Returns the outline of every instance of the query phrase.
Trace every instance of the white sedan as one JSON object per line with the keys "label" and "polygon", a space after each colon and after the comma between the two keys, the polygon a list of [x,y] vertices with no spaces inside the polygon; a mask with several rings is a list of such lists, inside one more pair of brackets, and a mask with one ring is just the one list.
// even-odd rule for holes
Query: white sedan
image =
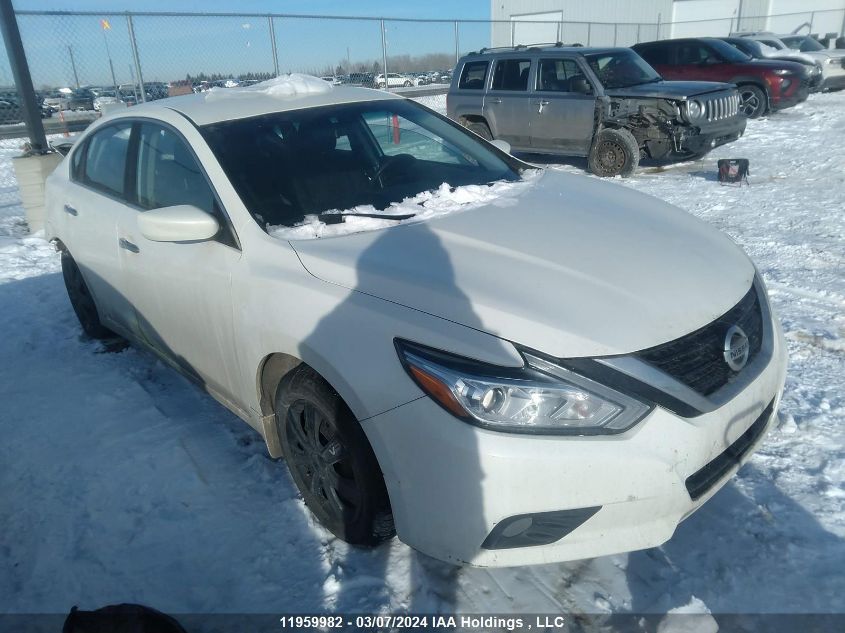
{"label": "white sedan", "polygon": [[729,237],[660,200],[596,179],[535,169],[431,110],[401,97],[362,88],[333,87],[319,78],[288,76],[265,84],[154,101],[104,117],[88,128],[47,182],[47,235],[58,247],[71,304],[88,336],[99,338],[122,337],[160,356],[262,434],[271,457],[283,457],[306,504],[327,529],[350,543],[372,546],[394,535],[425,554],[456,563],[495,566],[571,560],[655,546],[669,540],[678,524],[719,490],[759,444],[776,416],[785,378],[786,353],[782,334],[754,265]]}

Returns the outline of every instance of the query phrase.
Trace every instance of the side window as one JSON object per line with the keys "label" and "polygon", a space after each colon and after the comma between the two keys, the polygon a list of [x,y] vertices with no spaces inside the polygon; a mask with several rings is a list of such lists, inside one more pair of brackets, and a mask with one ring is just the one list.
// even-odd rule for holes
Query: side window
{"label": "side window", "polygon": [[103,192],[122,197],[124,196],[124,184],[127,155],[132,126],[130,122],[122,124],[111,125],[93,134],[87,142],[81,180],[86,184]]}
{"label": "side window", "polygon": [[671,64],[671,48],[667,45],[662,44],[660,45],[654,45],[637,50],[637,53],[647,61],[651,66],[660,65],[667,65]]}
{"label": "side window", "polygon": [[698,64],[703,62],[709,58],[715,56],[705,47],[699,44],[691,43],[680,46],[678,52],[678,65],[685,65]]}
{"label": "side window", "polygon": [[138,146],[138,159],[136,181],[136,191],[138,204],[146,210],[183,204],[193,205],[211,214],[215,214],[213,193],[203,173],[184,141],[167,128],[152,124],[145,123],[140,126]]}
{"label": "side window", "polygon": [[530,60],[526,59],[505,59],[497,62],[494,71],[492,85],[492,90],[503,90],[526,91],[528,86],[528,77],[530,66]]}
{"label": "side window", "polygon": [[85,144],[84,143],[72,153],[70,169],[72,181],[82,181],[84,175],[82,171],[83,160],[86,150]]}
{"label": "side window", "polygon": [[578,79],[583,80],[587,79],[574,59],[548,59],[540,60],[537,81],[537,90],[543,91],[566,92],[572,92],[572,81]]}
{"label": "side window", "polygon": [[484,88],[486,80],[489,64],[487,61],[478,61],[474,62],[469,62],[464,65],[458,87],[461,89],[480,90]]}

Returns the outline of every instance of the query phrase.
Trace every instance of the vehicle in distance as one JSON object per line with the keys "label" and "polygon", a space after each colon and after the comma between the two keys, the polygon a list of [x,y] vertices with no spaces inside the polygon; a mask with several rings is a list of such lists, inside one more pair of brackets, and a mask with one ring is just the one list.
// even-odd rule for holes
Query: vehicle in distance
{"label": "vehicle in distance", "polygon": [[410,77],[397,73],[388,73],[386,83],[384,74],[378,74],[375,78],[375,83],[377,88],[408,87],[412,86],[413,82]]}
{"label": "vehicle in distance", "polygon": [[104,107],[108,108],[110,106],[127,106],[118,96],[117,93],[113,91],[104,90],[99,92],[98,96],[93,101],[93,109],[98,112],[101,112]]}
{"label": "vehicle in distance", "polygon": [[305,502],[322,524],[350,544],[373,545],[396,533],[408,545],[441,560],[487,566],[548,563],[660,545],[732,476],[774,421],[784,382],[786,356],[783,336],[754,265],[728,237],[687,213],[652,197],[593,178],[535,169],[422,105],[391,94],[297,77],[296,90],[230,90],[227,96],[185,95],[116,112],[91,124],[48,180],[46,232],[59,248],[68,295],[86,333],[95,337],[121,336],[157,353],[263,434],[272,457],[283,456]]}
{"label": "vehicle in distance", "polygon": [[739,32],[731,34],[733,36],[753,39],[784,52],[799,52],[809,56],[821,64],[822,74],[821,90],[825,91],[840,90],[845,88],[845,49],[827,49],[816,40],[809,36],[792,34],[786,35],[779,35],[769,32]]}
{"label": "vehicle in distance", "polygon": [[447,114],[485,139],[503,139],[516,150],[535,153],[587,156],[591,172],[601,176],[629,175],[635,170],[642,155],[655,159],[699,157],[715,147],[735,140],[743,134],[747,122],[739,113],[739,98],[733,86],[709,82],[667,82],[637,54],[627,48],[520,47],[486,50],[464,56],[458,63],[447,97]]}
{"label": "vehicle in distance", "polygon": [[803,66],[797,63],[777,60],[755,60],[718,38],[685,38],[642,43],[637,44],[631,47],[667,79],[690,79],[728,82],[736,85],[741,98],[740,110],[749,118],[757,118],[772,110],[784,109],[805,101],[809,94],[809,76]]}
{"label": "vehicle in distance", "polygon": [[820,63],[801,53],[787,52],[769,46],[759,41],[750,38],[734,37],[718,38],[755,60],[764,60],[771,59],[792,62],[801,64],[807,73],[810,92],[816,92],[821,90],[822,76],[822,67]]}

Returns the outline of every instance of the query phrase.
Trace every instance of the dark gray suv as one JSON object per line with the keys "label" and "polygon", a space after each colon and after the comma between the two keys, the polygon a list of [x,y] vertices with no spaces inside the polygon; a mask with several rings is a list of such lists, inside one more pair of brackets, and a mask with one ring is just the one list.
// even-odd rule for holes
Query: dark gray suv
{"label": "dark gray suv", "polygon": [[568,47],[558,46],[521,46],[484,50],[464,56],[457,64],[447,99],[448,116],[485,138],[505,140],[515,151],[588,157],[590,171],[601,176],[629,175],[636,169],[641,156],[657,159],[681,159],[701,157],[714,147],[736,140],[745,131],[746,119],[739,111],[739,97],[733,84],[709,82],[664,81],[654,69],[631,49]]}

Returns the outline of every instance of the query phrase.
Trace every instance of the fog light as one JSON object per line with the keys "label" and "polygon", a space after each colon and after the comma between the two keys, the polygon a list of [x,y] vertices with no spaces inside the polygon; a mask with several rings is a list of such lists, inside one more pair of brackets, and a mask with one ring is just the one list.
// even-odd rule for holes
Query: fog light
{"label": "fog light", "polygon": [[600,510],[601,506],[569,510],[517,515],[501,520],[493,529],[482,544],[482,548],[490,550],[545,545],[555,542],[563,538],[585,522]]}

